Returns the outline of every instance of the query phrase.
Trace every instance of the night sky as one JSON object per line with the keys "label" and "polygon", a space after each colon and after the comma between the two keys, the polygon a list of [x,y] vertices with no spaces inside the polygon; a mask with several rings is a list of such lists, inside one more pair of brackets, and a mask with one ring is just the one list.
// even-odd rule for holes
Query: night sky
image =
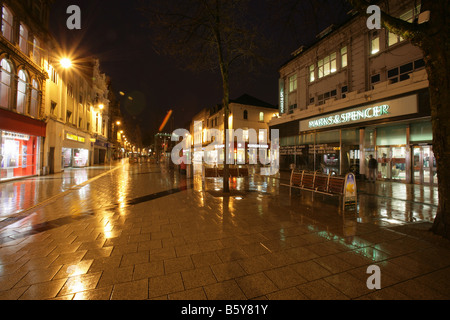
{"label": "night sky", "polygon": [[[148,139],[160,125],[168,110],[173,109],[173,123],[174,129],[185,126],[200,109],[222,103],[221,75],[208,72],[198,73],[183,71],[172,58],[157,54],[150,39],[146,19],[139,10],[139,0],[56,0],[52,10],[50,20],[50,31],[62,46],[80,58],[94,56],[100,59],[101,68],[112,80],[115,93],[122,91],[135,97],[133,108],[125,108],[122,102],[122,112],[127,113],[141,126],[145,143]],[[269,38],[273,40],[273,49],[270,53],[273,57],[255,73],[235,75],[232,79],[230,97],[236,98],[245,93],[277,106],[278,74],[279,67],[290,58],[290,53],[302,45],[307,45],[315,40],[315,35],[331,24],[342,21],[348,8],[342,8],[342,0],[305,1],[297,10],[286,10],[288,17],[276,9],[277,4],[284,1],[254,0],[249,15],[258,20]],[[81,30],[68,30],[65,23],[69,16],[66,12],[69,5],[78,5],[81,9]],[[276,21],[289,21],[295,25],[283,25]],[[315,2],[321,4],[314,8],[307,6]]]}

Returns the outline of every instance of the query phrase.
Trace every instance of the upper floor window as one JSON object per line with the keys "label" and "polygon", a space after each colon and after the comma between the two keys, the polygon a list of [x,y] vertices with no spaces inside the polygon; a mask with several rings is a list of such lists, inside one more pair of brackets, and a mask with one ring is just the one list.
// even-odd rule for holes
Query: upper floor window
{"label": "upper floor window", "polygon": [[1,66],[0,87],[0,106],[9,110],[10,106],[11,84],[12,74],[12,69],[10,64],[7,60],[3,59],[1,62]]}
{"label": "upper floor window", "polygon": [[2,8],[2,33],[5,38],[10,41],[12,41],[13,20],[13,16],[10,11],[10,10],[4,6]]}
{"label": "upper floor window", "polygon": [[380,40],[379,33],[376,31],[371,34],[370,51],[371,55],[373,55],[377,54],[380,50]]}
{"label": "upper floor window", "polygon": [[289,92],[293,92],[293,91],[297,90],[297,76],[295,73],[293,76],[289,77]]}
{"label": "upper floor window", "polygon": [[19,37],[19,45],[20,49],[23,53],[28,54],[28,31],[26,27],[21,24],[20,23],[19,32],[20,30]]}
{"label": "upper floor window", "polygon": [[347,46],[346,46],[342,48],[341,49],[341,68],[343,68],[347,67],[348,61],[348,57]]}
{"label": "upper floor window", "polygon": [[39,84],[34,78],[32,81],[31,95],[30,104],[29,116],[30,115],[37,118],[39,113],[39,109],[40,105],[39,100],[40,95],[39,90]]}
{"label": "upper floor window", "polygon": [[33,41],[33,60],[36,64],[40,66],[41,64],[41,56],[40,49],[41,51],[40,45],[40,41],[36,38],[34,38]]}
{"label": "upper floor window", "polygon": [[17,112],[19,113],[23,113],[27,110],[26,108],[28,89],[28,77],[24,70],[20,70],[18,76],[17,99]]}
{"label": "upper floor window", "polygon": [[248,111],[246,110],[244,110],[243,114],[243,118],[244,120],[248,120]]}
{"label": "upper floor window", "polygon": [[336,56],[336,52],[335,52],[324,58],[318,61],[318,77],[321,78],[336,72],[337,71]]}
{"label": "upper floor window", "polygon": [[310,82],[314,82],[315,80],[315,66],[314,64],[310,66],[309,69],[310,78]]}
{"label": "upper floor window", "polygon": [[260,112],[259,115],[259,121],[262,122],[264,121],[264,112]]}

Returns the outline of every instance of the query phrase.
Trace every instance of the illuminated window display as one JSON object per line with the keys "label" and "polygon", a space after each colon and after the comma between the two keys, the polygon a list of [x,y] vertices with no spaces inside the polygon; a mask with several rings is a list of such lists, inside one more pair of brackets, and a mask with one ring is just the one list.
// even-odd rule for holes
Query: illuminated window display
{"label": "illuminated window display", "polygon": [[89,161],[89,150],[85,149],[77,149],[63,148],[62,151],[63,164],[64,168],[72,167],[75,168],[80,168],[88,166]]}
{"label": "illuminated window display", "polygon": [[38,137],[24,134],[6,131],[0,131],[1,135],[1,146],[0,153],[1,163],[0,180],[6,180],[39,174],[37,170],[39,149],[39,141]]}

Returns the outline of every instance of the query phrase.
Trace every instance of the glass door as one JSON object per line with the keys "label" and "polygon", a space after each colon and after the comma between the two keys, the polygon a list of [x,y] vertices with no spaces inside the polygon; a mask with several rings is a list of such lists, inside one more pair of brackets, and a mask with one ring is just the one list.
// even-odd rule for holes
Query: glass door
{"label": "glass door", "polygon": [[413,182],[416,184],[422,184],[423,178],[422,164],[423,162],[422,151],[420,146],[416,146],[414,147],[413,148],[413,160],[412,158],[413,164],[412,166],[413,170]]}
{"label": "glass door", "polygon": [[392,147],[391,150],[392,154],[391,163],[391,179],[393,180],[397,180],[406,181],[406,147]]}
{"label": "glass door", "polygon": [[378,147],[377,150],[378,173],[378,178],[383,179],[391,179],[391,172],[390,168],[391,160],[391,155],[390,148],[388,147]]}
{"label": "glass door", "polygon": [[433,152],[431,146],[413,146],[413,180],[415,184],[426,184],[430,185],[437,184],[436,163]]}

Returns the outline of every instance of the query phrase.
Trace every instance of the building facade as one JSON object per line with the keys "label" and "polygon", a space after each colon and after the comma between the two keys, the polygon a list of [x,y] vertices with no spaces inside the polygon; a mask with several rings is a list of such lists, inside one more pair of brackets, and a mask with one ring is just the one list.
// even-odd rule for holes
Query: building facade
{"label": "building facade", "polygon": [[[270,121],[271,128],[280,130],[280,169],[296,168],[342,175],[352,171],[363,177],[368,174],[368,159],[371,154],[378,160],[378,179],[423,184],[437,184],[436,165],[433,154],[431,120],[428,93],[428,80],[421,51],[409,42],[385,29],[369,30],[366,25],[367,16],[353,14],[342,26],[329,28],[320,34],[316,43],[307,48],[302,47],[294,53],[292,58],[280,68],[279,95],[279,115]],[[420,1],[391,0],[389,10],[391,14],[407,21],[414,21],[420,12]]]}
{"label": "building facade", "polygon": [[2,29],[0,37],[0,127],[1,147],[0,152],[1,162],[0,181],[59,172],[68,167],[83,167],[106,162],[110,157],[108,138],[109,116],[108,88],[105,75],[100,71],[99,61],[95,59],[78,63],[75,60],[70,68],[64,68],[61,63],[64,54],[49,31],[49,13],[53,0],[41,1],[5,0],[0,2],[2,13]]}
{"label": "building facade", "polygon": [[44,143],[46,136],[46,124],[43,119],[44,93],[48,75],[44,68],[43,60],[45,53],[43,47],[48,39],[48,30],[49,8],[52,1],[6,1],[0,1],[0,6],[2,13],[2,27],[0,37],[0,142],[0,156],[1,160],[0,181],[20,178],[40,174],[42,169],[44,150]]}
{"label": "building facade", "polygon": [[109,145],[108,141],[109,111],[108,89],[106,83],[106,77],[100,72],[98,60],[94,59],[78,66],[76,62],[69,68],[65,69],[61,67],[58,59],[44,60],[44,64],[49,76],[46,87],[44,117],[47,123],[47,138],[44,147],[44,168],[50,173],[60,172],[67,168],[81,168],[104,163],[110,159]]}
{"label": "building facade", "polygon": [[[239,142],[239,137],[235,136],[234,155],[234,163],[244,164],[251,163],[255,163],[257,160],[258,149],[263,149],[268,151],[270,147],[269,138],[269,128],[268,124],[271,118],[278,114],[277,107],[269,104],[251,96],[245,94],[240,97],[229,102],[229,109],[228,128],[235,131],[242,129],[242,143]],[[216,105],[215,107],[204,109],[193,118],[191,125],[190,133],[193,138],[194,152],[193,162],[199,162],[204,161],[211,164],[225,163],[225,142],[224,123],[225,119],[224,112],[222,105]],[[207,150],[206,147],[215,141],[214,150]],[[213,134],[216,129],[217,135]]]}

